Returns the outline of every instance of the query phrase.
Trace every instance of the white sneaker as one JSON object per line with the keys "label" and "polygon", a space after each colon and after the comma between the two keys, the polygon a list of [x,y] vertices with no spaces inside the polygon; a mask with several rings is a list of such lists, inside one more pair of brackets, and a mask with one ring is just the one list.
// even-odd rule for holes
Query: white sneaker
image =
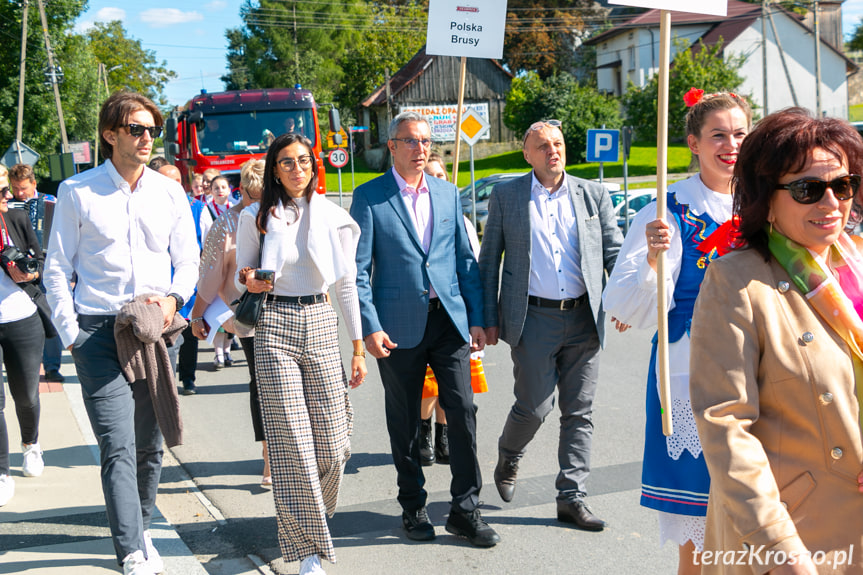
{"label": "white sneaker", "polygon": [[318,555],[314,554],[304,559],[301,564],[300,567],[299,575],[325,575],[325,571],[323,569]]}
{"label": "white sneaker", "polygon": [[28,445],[22,444],[23,458],[22,470],[24,475],[28,477],[39,477],[43,472],[44,468],[43,453],[38,442]]}
{"label": "white sneaker", "polygon": [[147,558],[147,562],[154,573],[162,573],[165,569],[164,563],[160,555],[156,549],[152,541],[152,538],[148,530],[143,533]]}
{"label": "white sneaker", "polygon": [[143,551],[139,550],[127,555],[123,560],[123,569],[124,575],[156,575],[156,574],[145,559]]}
{"label": "white sneaker", "polygon": [[1,507],[8,503],[12,498],[14,496],[15,486],[13,479],[4,473],[3,475],[0,475],[0,507]]}

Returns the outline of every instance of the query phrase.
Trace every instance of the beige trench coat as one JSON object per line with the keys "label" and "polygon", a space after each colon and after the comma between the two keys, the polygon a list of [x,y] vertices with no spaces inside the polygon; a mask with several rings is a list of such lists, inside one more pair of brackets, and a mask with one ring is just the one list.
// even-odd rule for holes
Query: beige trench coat
{"label": "beige trench coat", "polygon": [[774,258],[769,262],[753,250],[745,250],[722,257],[709,267],[696,304],[691,333],[691,401],[711,479],[702,574],[766,573],[791,552],[811,552],[820,573],[863,574],[863,494],[858,493],[857,477],[863,467],[863,449],[850,350],[843,340],[822,321]]}

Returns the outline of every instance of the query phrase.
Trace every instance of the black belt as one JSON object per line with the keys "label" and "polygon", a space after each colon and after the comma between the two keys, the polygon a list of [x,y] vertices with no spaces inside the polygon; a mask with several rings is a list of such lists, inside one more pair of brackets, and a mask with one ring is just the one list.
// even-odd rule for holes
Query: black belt
{"label": "black belt", "polygon": [[560,300],[554,300],[542,298],[535,296],[528,296],[528,304],[546,308],[552,308],[562,310],[571,310],[587,302],[587,295],[586,293],[577,298],[572,298]]}
{"label": "black belt", "polygon": [[433,298],[429,300],[428,307],[428,311],[431,312],[443,308],[442,301],[438,298]]}
{"label": "black belt", "polygon": [[272,301],[284,303],[291,303],[305,305],[310,305],[324,303],[327,301],[326,294],[313,294],[315,295],[299,296],[292,296],[272,295],[268,298]]}

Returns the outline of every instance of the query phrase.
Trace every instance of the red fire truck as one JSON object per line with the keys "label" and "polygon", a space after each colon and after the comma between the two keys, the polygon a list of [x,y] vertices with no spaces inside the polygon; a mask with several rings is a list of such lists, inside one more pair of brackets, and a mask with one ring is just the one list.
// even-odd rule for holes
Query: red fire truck
{"label": "red fire truck", "polygon": [[316,105],[312,93],[297,86],[293,89],[274,89],[231,91],[216,93],[203,92],[192,99],[181,109],[175,110],[166,121],[165,148],[167,159],[179,168],[187,185],[191,174],[204,172],[207,168],[216,168],[230,178],[233,187],[238,185],[241,166],[251,158],[263,158],[274,137],[287,132],[301,133],[312,141],[318,169],[318,193],[325,193],[325,176]]}

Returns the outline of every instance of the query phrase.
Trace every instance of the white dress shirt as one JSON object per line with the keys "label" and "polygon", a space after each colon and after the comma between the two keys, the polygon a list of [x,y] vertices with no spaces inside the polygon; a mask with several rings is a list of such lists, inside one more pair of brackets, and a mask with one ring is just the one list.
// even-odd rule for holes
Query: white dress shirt
{"label": "white dress shirt", "polygon": [[530,276],[528,294],[546,299],[557,300],[581,297],[586,291],[580,264],[579,239],[574,208],[569,195],[567,179],[565,175],[560,188],[552,194],[536,179],[535,173],[532,173],[531,196],[529,204],[529,213],[531,236]]}
{"label": "white dress shirt", "polygon": [[[60,184],[48,249],[44,280],[53,320],[65,347],[71,346],[78,334],[77,314],[115,315],[121,307],[139,295],[154,293],[162,296],[173,292],[186,299],[191,298],[198,276],[199,252],[192,215],[187,197],[178,183],[146,167],[133,192],[109,159],[104,164],[68,179]],[[74,295],[69,287],[74,272],[78,272]]]}

